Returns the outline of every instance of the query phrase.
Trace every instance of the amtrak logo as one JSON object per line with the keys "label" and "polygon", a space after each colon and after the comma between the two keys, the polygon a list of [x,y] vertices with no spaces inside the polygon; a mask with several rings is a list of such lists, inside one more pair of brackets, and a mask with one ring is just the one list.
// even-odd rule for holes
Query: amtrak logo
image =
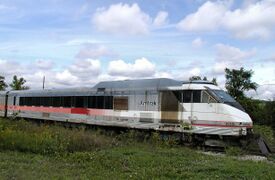
{"label": "amtrak logo", "polygon": [[156,106],[158,104],[154,101],[140,101],[139,105],[144,106],[148,105],[152,106]]}

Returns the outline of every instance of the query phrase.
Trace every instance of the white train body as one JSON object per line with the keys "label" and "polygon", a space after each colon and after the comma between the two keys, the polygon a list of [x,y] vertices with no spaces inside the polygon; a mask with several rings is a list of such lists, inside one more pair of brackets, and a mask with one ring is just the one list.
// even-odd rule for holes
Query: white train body
{"label": "white train body", "polygon": [[146,80],[136,80],[116,81],[102,82],[91,88],[86,88],[51,90],[38,90],[16,91],[4,92],[0,93],[0,116],[13,116],[36,119],[41,119],[106,126],[111,126],[141,129],[146,129],[208,135],[231,136],[246,136],[248,131],[252,128],[252,120],[239,104],[225,92],[218,87],[208,82],[203,81],[185,82],[177,81],[169,79],[148,79]]}

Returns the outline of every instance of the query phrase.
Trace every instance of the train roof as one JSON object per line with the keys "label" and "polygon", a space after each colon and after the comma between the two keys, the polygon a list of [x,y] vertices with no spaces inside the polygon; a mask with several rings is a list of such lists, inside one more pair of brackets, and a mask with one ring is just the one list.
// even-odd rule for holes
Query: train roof
{"label": "train roof", "polygon": [[171,86],[180,86],[182,85],[182,81],[172,80],[174,79],[163,78],[160,78],[156,79],[144,79],[130,80],[112,81],[107,81],[101,82],[95,85],[94,88],[99,89],[97,88],[114,89],[160,89],[165,88]]}
{"label": "train roof", "polygon": [[212,82],[198,80],[192,81],[180,81],[172,79],[164,78],[159,78],[155,79],[142,79],[130,80],[110,81],[106,81],[100,82],[93,87],[89,88],[88,87],[76,88],[56,89],[34,90],[14,91],[10,91],[9,94],[19,95],[26,96],[32,95],[37,96],[41,95],[45,96],[58,95],[68,96],[71,95],[75,96],[82,95],[87,95],[99,94],[103,92],[124,91],[137,91],[150,90],[154,91],[159,90],[166,90],[175,88],[178,89],[187,86],[190,88],[190,85],[194,85],[198,88],[202,88],[202,85],[206,85],[214,86]]}

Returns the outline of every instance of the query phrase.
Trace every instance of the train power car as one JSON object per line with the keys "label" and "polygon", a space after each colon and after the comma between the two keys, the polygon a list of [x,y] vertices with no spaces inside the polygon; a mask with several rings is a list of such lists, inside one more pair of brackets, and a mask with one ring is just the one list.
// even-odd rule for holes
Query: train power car
{"label": "train power car", "polygon": [[30,90],[18,91],[0,92],[0,116],[4,116],[8,117],[13,116],[32,119],[39,119],[105,126],[124,127],[128,128],[175,132],[184,134],[225,136],[240,137],[246,136],[252,128],[252,120],[239,103],[224,91],[212,83],[205,81],[179,81],[171,79],[162,78],[158,79],[151,79],[112,81],[100,82],[92,88],[57,89],[41,90]]}

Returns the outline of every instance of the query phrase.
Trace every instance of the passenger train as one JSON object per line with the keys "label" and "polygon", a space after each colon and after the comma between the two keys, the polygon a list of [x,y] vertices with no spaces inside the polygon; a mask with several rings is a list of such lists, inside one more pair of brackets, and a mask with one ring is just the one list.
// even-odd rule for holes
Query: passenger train
{"label": "passenger train", "polygon": [[13,116],[31,119],[38,119],[76,123],[80,123],[103,126],[121,127],[137,129],[143,129],[170,132],[175,132],[183,134],[224,136],[237,137],[244,137],[251,131],[253,123],[251,119],[238,102],[224,91],[215,85],[207,81],[179,81],[171,79],[160,78],[158,79],[151,79],[112,81],[101,82],[90,88],[53,89],[41,90],[8,91],[4,92],[0,92],[0,116],[5,117],[9,117]]}

